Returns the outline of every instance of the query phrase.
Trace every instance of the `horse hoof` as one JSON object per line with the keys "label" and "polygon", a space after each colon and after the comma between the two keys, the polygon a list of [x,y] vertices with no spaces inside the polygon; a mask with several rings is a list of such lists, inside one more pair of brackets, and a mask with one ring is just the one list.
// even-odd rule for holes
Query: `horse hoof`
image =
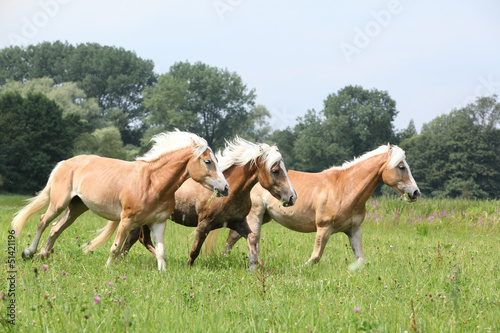
{"label": "horse hoof", "polygon": [[34,256],[26,249],[21,253],[23,254],[21,254],[23,259],[26,260],[30,259]]}
{"label": "horse hoof", "polygon": [[357,261],[352,263],[348,266],[349,271],[351,271],[352,272],[357,270],[363,267],[365,263]]}

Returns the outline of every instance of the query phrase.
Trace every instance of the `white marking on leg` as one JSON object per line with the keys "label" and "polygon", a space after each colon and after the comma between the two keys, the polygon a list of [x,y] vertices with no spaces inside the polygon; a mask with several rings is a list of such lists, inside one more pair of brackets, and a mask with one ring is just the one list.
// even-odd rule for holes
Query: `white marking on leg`
{"label": "white marking on leg", "polygon": [[166,271],[166,266],[164,246],[164,234],[166,225],[166,221],[162,223],[155,223],[150,226],[155,244],[156,250],[156,254],[158,265],[158,270],[162,271]]}

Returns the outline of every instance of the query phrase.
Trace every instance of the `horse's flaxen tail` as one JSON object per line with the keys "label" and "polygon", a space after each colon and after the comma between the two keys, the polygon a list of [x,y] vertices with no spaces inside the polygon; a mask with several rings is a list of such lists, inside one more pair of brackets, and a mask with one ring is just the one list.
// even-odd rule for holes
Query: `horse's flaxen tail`
{"label": "horse's flaxen tail", "polygon": [[50,201],[50,194],[52,185],[53,177],[55,171],[59,165],[59,163],[52,171],[50,176],[44,189],[41,191],[34,197],[28,200],[29,203],[18,212],[15,216],[11,224],[13,230],[18,238],[26,223],[31,217],[47,207]]}
{"label": "horse's flaxen tail", "polygon": [[205,252],[207,255],[215,252],[216,250],[216,243],[218,236],[220,233],[221,229],[217,229],[210,231],[204,242],[204,248]]}
{"label": "horse's flaxen tail", "polygon": [[84,252],[87,253],[95,249],[109,240],[109,239],[113,234],[117,228],[120,222],[118,221],[108,221],[108,223],[103,229],[99,230],[100,234],[95,238],[83,247]]}
{"label": "horse's flaxen tail", "polygon": [[[216,250],[216,241],[220,232],[220,229],[216,229],[211,231],[210,231],[203,244],[202,248],[205,255],[208,255],[215,252]],[[196,228],[194,231],[189,234],[188,238],[192,239],[193,238],[195,237],[196,233]]]}

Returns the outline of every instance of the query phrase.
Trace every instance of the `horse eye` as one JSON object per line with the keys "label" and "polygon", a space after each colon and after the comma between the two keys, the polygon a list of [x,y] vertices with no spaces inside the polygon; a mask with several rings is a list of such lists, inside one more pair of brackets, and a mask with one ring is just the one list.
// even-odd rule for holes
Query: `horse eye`
{"label": "horse eye", "polygon": [[399,164],[398,168],[399,166],[399,169],[404,170],[405,169],[405,165],[403,164]]}
{"label": "horse eye", "polygon": [[204,161],[205,163],[205,164],[209,165],[213,162],[209,159],[208,159]]}
{"label": "horse eye", "polygon": [[279,169],[273,169],[270,171],[274,174],[278,174],[279,173]]}

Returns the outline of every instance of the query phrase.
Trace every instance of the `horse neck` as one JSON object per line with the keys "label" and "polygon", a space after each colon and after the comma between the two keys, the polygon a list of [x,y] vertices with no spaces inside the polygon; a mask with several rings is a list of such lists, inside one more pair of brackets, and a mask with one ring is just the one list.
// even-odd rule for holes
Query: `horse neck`
{"label": "horse neck", "polygon": [[254,165],[250,166],[250,162],[246,164],[241,166],[234,165],[227,169],[224,173],[225,176],[230,188],[230,192],[229,196],[231,197],[249,195],[252,188],[258,181],[258,168]]}
{"label": "horse neck", "polygon": [[148,165],[150,174],[151,184],[157,194],[161,195],[167,193],[174,192],[189,176],[187,169],[187,165],[193,153],[192,148],[185,148],[163,155],[157,160],[149,163]]}
{"label": "horse neck", "polygon": [[382,175],[387,159],[387,154],[380,154],[357,163],[345,170],[343,188],[348,190],[342,201],[354,207],[361,205],[364,207],[366,202],[374,192],[376,188],[382,180]]}

